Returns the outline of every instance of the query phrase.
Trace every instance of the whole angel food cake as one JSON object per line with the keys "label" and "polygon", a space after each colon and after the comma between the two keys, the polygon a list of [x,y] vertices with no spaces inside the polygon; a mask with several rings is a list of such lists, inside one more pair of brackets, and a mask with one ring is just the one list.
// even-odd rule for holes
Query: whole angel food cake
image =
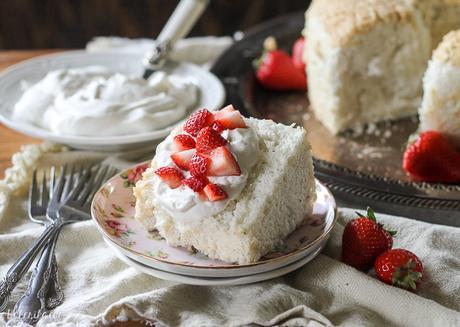
{"label": "whole angel food cake", "polygon": [[429,63],[423,82],[424,93],[422,103],[419,110],[420,124],[420,131],[426,131],[433,130],[441,133],[450,138],[453,143],[460,147],[460,30],[449,32],[444,38],[442,42],[434,52],[432,58]]}
{"label": "whole angel food cake", "polygon": [[157,229],[170,245],[194,248],[214,259],[243,264],[255,262],[272,250],[287,236],[303,223],[306,216],[311,213],[316,196],[311,153],[305,129],[299,127],[287,126],[270,121],[244,117],[230,105],[213,114],[204,108],[191,115],[183,125],[177,128],[158,146],[151,164],[135,187],[136,207],[135,218],[149,230]]}
{"label": "whole angel food cake", "polygon": [[421,101],[422,91],[422,79],[432,50],[437,44],[443,34],[453,29],[460,28],[460,0],[314,0],[306,14],[305,33],[308,43],[304,50],[304,59],[307,68],[309,100],[316,117],[334,134],[350,129],[359,129],[368,124],[386,120],[393,120],[416,114]]}

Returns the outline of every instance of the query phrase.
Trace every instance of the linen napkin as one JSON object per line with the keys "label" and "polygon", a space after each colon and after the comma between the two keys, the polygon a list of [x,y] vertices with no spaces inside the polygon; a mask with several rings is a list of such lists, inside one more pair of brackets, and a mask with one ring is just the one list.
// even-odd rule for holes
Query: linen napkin
{"label": "linen napkin", "polygon": [[[285,276],[268,281],[248,285],[227,287],[206,287],[177,284],[140,273],[117,259],[106,245],[92,221],[76,223],[65,228],[59,240],[57,248],[60,282],[66,297],[63,304],[39,321],[38,326],[104,326],[116,322],[130,320],[140,321],[145,325],[168,326],[460,326],[460,229],[430,224],[395,216],[379,215],[380,221],[399,232],[394,247],[408,248],[419,256],[425,267],[425,277],[420,291],[416,294],[383,284],[370,274],[365,274],[340,262],[341,238],[344,226],[355,215],[352,209],[340,208],[338,222],[326,247],[317,258],[303,267]],[[107,158],[107,153],[70,151],[63,146],[45,143],[40,145],[28,145],[12,158],[13,165],[0,185],[0,274],[4,275],[12,263],[42,232],[43,228],[27,220],[25,193],[33,167],[44,167],[70,162],[104,161],[121,168],[153,155],[153,148],[140,151],[114,154]],[[98,39],[88,45],[90,51],[102,50],[115,43],[119,51],[144,51],[136,47],[137,41],[110,38]],[[0,314],[0,324],[18,325],[13,321],[8,322],[13,305],[25,290],[29,274],[21,282],[13,294],[7,312]],[[210,50],[203,63],[216,58]],[[217,39],[206,39],[205,43],[210,47]],[[231,41],[227,38],[227,47]]]}

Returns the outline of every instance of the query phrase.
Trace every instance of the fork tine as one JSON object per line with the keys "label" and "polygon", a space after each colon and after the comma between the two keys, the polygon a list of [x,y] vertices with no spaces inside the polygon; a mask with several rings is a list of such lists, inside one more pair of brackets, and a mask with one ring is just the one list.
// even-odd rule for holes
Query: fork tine
{"label": "fork tine", "polygon": [[77,200],[77,199],[82,192],[87,186],[90,182],[93,177],[93,173],[91,172],[92,166],[93,165],[86,166],[86,168],[83,164],[80,171],[78,175],[78,180],[77,184],[73,190],[70,198]]}
{"label": "fork tine", "polygon": [[112,176],[113,176],[115,168],[111,167],[105,166],[106,168],[100,175],[96,181],[95,181],[89,194],[86,198],[82,205],[85,205],[90,204],[95,194],[106,180]]}
{"label": "fork tine", "polygon": [[100,176],[104,174],[108,167],[104,165],[99,165],[96,170],[91,176],[91,177],[87,182],[84,188],[80,194],[77,201],[79,205],[83,205],[93,189],[94,186],[97,181],[100,177]]}
{"label": "fork tine", "polygon": [[50,190],[49,194],[49,198],[52,198],[54,191],[56,183],[56,177],[55,166],[52,166],[50,170],[50,185],[49,190]]}
{"label": "fork tine", "polygon": [[46,170],[43,170],[42,181],[40,189],[41,192],[40,203],[43,206],[47,204],[48,202],[49,197],[49,193],[47,185]]}
{"label": "fork tine", "polygon": [[64,187],[61,198],[64,201],[66,201],[68,197],[69,194],[73,188],[74,170],[74,166],[71,166],[70,169],[70,173],[69,171],[68,177],[65,178],[65,182]]}
{"label": "fork tine", "polygon": [[32,181],[31,185],[29,189],[29,212],[32,205],[37,203],[38,201],[39,193],[37,185],[37,173],[36,169],[34,169],[32,177]]}
{"label": "fork tine", "polygon": [[65,165],[61,167],[61,173],[58,179],[57,184],[53,193],[53,197],[56,202],[59,202],[62,197],[62,194],[64,186],[67,166]]}

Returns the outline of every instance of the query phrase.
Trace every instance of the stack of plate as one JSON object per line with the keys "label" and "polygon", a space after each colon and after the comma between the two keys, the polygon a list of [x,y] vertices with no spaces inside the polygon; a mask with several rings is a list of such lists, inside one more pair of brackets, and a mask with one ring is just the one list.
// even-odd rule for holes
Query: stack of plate
{"label": "stack of plate", "polygon": [[280,246],[257,262],[243,265],[234,264],[211,259],[193,249],[180,248],[169,246],[165,240],[157,233],[147,232],[142,225],[133,219],[134,213],[135,198],[132,194],[132,187],[142,168],[138,166],[130,169],[114,177],[103,186],[95,196],[92,205],[92,215],[98,228],[102,232],[105,241],[117,256],[125,263],[143,272],[159,278],[181,283],[197,285],[241,285],[271,279],[288,273],[304,265],[316,257],[325,245],[336,220],[336,209],[335,200],[327,188],[317,181],[317,200],[315,204],[313,214],[306,218],[306,222],[284,240]]}

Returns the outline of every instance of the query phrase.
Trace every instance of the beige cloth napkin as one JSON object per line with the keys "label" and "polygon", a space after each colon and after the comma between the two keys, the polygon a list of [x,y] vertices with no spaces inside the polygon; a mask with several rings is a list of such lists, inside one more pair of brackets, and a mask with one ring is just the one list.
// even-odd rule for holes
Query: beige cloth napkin
{"label": "beige cloth napkin", "polygon": [[[340,218],[324,251],[316,259],[294,272],[273,280],[249,285],[229,287],[204,287],[175,284],[140,273],[118,260],[104,242],[92,221],[77,223],[66,228],[61,235],[57,249],[60,279],[66,298],[63,304],[39,322],[37,326],[103,326],[117,321],[136,320],[163,326],[361,326],[460,326],[460,229],[430,224],[393,216],[380,215],[380,220],[400,233],[395,240],[395,247],[404,247],[418,254],[425,266],[426,274],[421,290],[416,294],[383,284],[371,275],[360,272],[340,262],[341,237],[344,225],[354,214],[352,209],[340,209]],[[0,183],[4,189],[11,186],[8,205],[0,209],[4,216],[0,222],[0,275],[4,274],[12,263],[33,241],[41,232],[43,228],[30,222],[26,215],[26,197],[23,191],[30,175],[31,167],[78,160],[102,160],[102,154],[82,152],[48,152],[63,150],[58,147],[47,145],[27,146],[23,153],[15,156],[16,167],[7,173],[10,184]],[[12,310],[12,306],[27,286],[27,275],[13,294],[8,310]],[[141,153],[132,153],[108,162],[119,162],[130,158],[140,158]],[[0,322],[6,324],[10,316],[8,312],[0,314]],[[14,178],[18,183],[11,183]]]}

